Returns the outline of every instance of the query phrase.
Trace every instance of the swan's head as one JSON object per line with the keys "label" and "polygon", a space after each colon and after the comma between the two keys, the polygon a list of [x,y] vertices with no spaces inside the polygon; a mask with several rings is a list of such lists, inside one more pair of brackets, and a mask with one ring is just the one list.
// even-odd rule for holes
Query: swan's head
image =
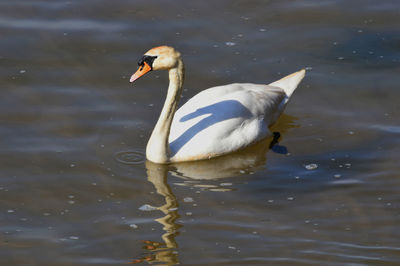
{"label": "swan's head", "polygon": [[130,77],[130,83],[136,80],[147,73],[153,70],[168,70],[177,67],[178,63],[180,60],[180,53],[172,47],[166,46],[160,46],[151,49],[144,54],[142,58],[138,61],[139,69]]}

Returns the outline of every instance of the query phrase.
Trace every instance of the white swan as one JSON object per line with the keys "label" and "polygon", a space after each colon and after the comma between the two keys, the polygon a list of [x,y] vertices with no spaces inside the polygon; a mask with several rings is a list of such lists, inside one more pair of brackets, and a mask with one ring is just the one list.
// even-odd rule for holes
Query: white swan
{"label": "white swan", "polygon": [[184,66],[180,53],[170,46],[161,46],[150,49],[138,63],[139,69],[131,76],[130,83],[152,70],[169,70],[169,85],[166,99],[159,118],[148,142],[146,149],[146,156],[148,160],[157,163],[165,163],[200,160],[215,157],[239,150],[272,135],[268,128],[275,122],[283,111],[291,95],[305,75],[304,69],[268,85],[262,85],[247,83],[237,83],[210,88],[202,91],[189,100],[177,110],[177,106],[181,95],[184,76]]}

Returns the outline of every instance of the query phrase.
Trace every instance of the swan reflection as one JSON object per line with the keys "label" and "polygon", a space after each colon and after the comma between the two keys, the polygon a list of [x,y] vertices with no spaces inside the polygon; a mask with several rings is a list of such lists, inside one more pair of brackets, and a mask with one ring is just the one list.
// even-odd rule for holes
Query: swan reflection
{"label": "swan reflection", "polygon": [[162,242],[144,241],[144,248],[149,255],[144,256],[143,258],[132,261],[131,263],[138,263],[146,261],[150,263],[162,263],[168,265],[180,264],[177,251],[178,245],[175,238],[179,235],[179,230],[182,226],[176,222],[180,217],[178,210],[179,204],[177,198],[173,193],[170,186],[167,181],[168,173],[183,179],[183,183],[174,183],[180,185],[196,187],[204,190],[217,191],[229,191],[232,189],[223,186],[224,182],[218,185],[211,181],[241,175],[246,173],[250,174],[265,166],[267,157],[267,151],[278,145],[277,139],[285,133],[289,129],[297,126],[294,122],[296,118],[288,115],[283,115],[272,129],[281,133],[256,144],[243,150],[242,151],[208,160],[194,162],[178,163],[166,165],[153,163],[150,161],[146,161],[147,178],[154,186],[158,195],[164,196],[165,204],[156,208],[163,213],[163,216],[154,220],[163,226]]}
{"label": "swan reflection", "polygon": [[146,261],[150,263],[156,262],[165,264],[166,265],[174,265],[179,264],[176,248],[178,247],[175,237],[179,234],[178,229],[183,226],[176,223],[176,221],[180,217],[178,213],[178,202],[176,197],[172,192],[170,187],[167,182],[168,165],[155,164],[149,161],[146,161],[146,166],[148,179],[154,186],[158,194],[164,197],[166,203],[156,209],[160,211],[165,215],[154,220],[163,226],[165,233],[161,235],[162,242],[151,241],[147,240],[143,241],[145,250],[150,253],[142,258],[129,262],[132,264],[144,262]]}

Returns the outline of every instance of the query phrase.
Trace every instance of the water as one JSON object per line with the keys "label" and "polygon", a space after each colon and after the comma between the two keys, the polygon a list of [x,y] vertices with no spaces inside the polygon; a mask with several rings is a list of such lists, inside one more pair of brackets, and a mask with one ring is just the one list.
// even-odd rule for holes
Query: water
{"label": "water", "polygon": [[[216,2],[160,1],[4,1],[0,2],[0,63],[1,67],[0,130],[0,265],[120,265],[134,263],[222,265],[309,264],[400,264],[399,138],[400,26],[398,1],[220,1]],[[160,111],[166,93],[167,73],[153,72],[132,86],[128,81],[143,53],[152,47],[168,43],[182,52],[186,67],[186,81],[182,102],[207,87],[234,82],[268,83],[304,67],[308,69],[307,75],[274,130],[281,133],[281,141],[269,150],[270,139],[242,152],[209,161],[166,166],[158,166],[146,161],[144,155],[145,145]],[[151,211],[142,211],[140,206],[154,206]],[[305,166],[318,165],[308,170]]]}

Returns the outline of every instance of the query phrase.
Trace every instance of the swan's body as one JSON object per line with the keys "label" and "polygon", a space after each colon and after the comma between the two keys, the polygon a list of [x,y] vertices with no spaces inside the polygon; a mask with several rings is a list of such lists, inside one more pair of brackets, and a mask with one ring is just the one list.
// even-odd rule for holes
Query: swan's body
{"label": "swan's body", "polygon": [[151,70],[168,69],[170,82],[166,100],[159,119],[149,140],[146,150],[146,158],[157,163],[164,163],[199,160],[211,158],[239,150],[265,138],[272,135],[268,128],[278,119],[295,89],[305,75],[304,69],[269,85],[262,85],[247,83],[238,83],[209,88],[197,94],[177,110],[177,104],[180,97],[183,83],[184,68],[179,52],[170,47],[163,46],[150,49],[139,64],[141,68],[131,77],[131,82]]}

